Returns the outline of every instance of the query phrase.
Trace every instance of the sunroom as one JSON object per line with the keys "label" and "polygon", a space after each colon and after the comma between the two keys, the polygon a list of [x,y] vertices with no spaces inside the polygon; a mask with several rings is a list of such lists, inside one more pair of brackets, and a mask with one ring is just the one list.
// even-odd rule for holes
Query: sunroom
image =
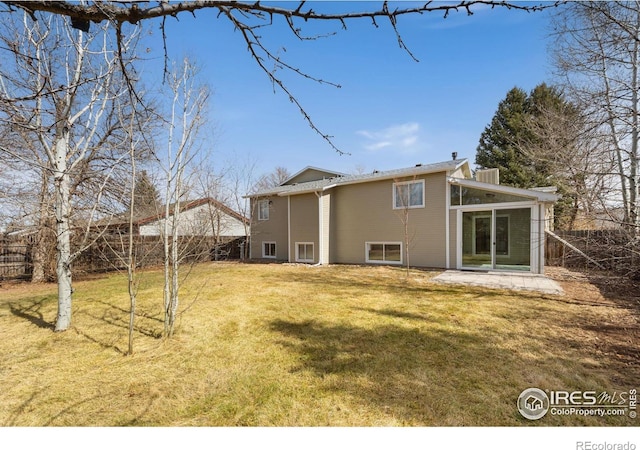
{"label": "sunroom", "polygon": [[553,216],[553,204],[558,198],[554,188],[522,189],[465,179],[449,178],[450,240],[455,237],[455,265],[450,263],[450,268],[455,266],[457,270],[508,271],[527,272],[539,274],[544,273],[544,253],[545,231],[552,226]]}

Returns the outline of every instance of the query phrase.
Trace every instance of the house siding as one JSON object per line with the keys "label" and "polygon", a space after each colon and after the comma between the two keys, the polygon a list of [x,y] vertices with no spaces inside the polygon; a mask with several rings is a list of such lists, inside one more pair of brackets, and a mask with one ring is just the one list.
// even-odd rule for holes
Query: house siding
{"label": "house siding", "polygon": [[[288,255],[287,237],[288,231],[288,199],[284,197],[271,196],[267,197],[251,198],[251,211],[256,212],[252,214],[251,235],[251,257],[258,259],[262,258],[262,242],[276,242],[276,260],[283,261],[288,261]],[[271,202],[269,206],[269,220],[258,220],[258,202],[262,200],[266,200]]]}
{"label": "house siding", "polygon": [[293,184],[319,180],[336,176],[336,174],[330,172],[314,169],[309,169],[287,181],[287,184]]}
{"label": "house siding", "polygon": [[312,242],[314,245],[314,262],[318,262],[319,249],[319,214],[318,199],[315,193],[290,196],[290,211],[291,229],[290,244],[291,252],[290,261],[295,261],[296,254],[294,245],[298,242]]}
{"label": "house siding", "polygon": [[[538,217],[549,219],[552,204],[558,197],[552,194],[483,183],[472,180],[467,161],[461,160],[355,176],[348,175],[332,177],[330,172],[312,168],[305,169],[281,186],[263,191],[252,198],[252,227],[251,258],[261,259],[263,242],[275,242],[278,261],[296,261],[297,243],[313,244],[313,262],[308,253],[308,245],[303,249],[305,262],[360,264],[368,263],[367,243],[385,244],[371,247],[371,263],[389,255],[385,263],[397,263],[397,248],[389,244],[402,244],[402,263],[417,267],[454,268],[461,264],[460,257],[465,239],[460,230],[458,217],[464,211],[497,209],[499,216],[508,212],[499,210],[541,205],[532,208],[530,240],[533,246],[531,252],[527,252],[523,234],[527,227],[526,220],[528,213],[509,212],[509,250],[496,255],[496,265],[514,263],[525,265],[527,253],[531,255],[532,272],[543,272],[545,222]],[[506,199],[523,196],[531,202],[503,205],[497,202],[486,205],[449,205],[449,177],[455,177],[454,182],[462,186],[506,194]],[[405,209],[394,209],[394,183],[420,181],[424,183],[424,206],[415,206],[408,210],[409,261],[406,260]],[[269,221],[258,221],[257,202],[265,198],[271,201]],[[412,203],[420,204],[419,199],[413,195]]]}
{"label": "house siding", "polygon": [[336,187],[333,192],[331,217],[339,218],[331,222],[332,241],[330,251],[331,258],[330,262],[360,264],[365,262],[365,246],[367,242],[403,242],[403,264],[406,253],[403,220],[404,210],[393,210],[393,182],[425,180],[425,208],[409,209],[409,257],[411,266],[430,267],[446,267],[446,243],[445,239],[446,221],[443,213],[446,209],[446,174],[443,172],[414,177]]}
{"label": "house siding", "polygon": [[457,268],[457,242],[458,238],[457,231],[458,230],[457,223],[457,210],[448,210],[449,218],[449,243],[448,241],[449,249],[449,267],[445,268]]}

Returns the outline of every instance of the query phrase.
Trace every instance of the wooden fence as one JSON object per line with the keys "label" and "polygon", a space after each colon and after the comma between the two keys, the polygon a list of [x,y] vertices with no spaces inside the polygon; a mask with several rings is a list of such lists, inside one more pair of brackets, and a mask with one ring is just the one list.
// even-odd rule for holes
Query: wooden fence
{"label": "wooden fence", "polygon": [[[629,235],[623,230],[576,230],[572,231],[555,231],[554,233],[580,250],[606,269],[621,274],[631,274],[637,272],[640,259],[637,255],[638,248],[633,249]],[[593,268],[596,266],[586,258],[565,245],[557,239],[547,235],[546,242],[546,264],[574,268]]]}
{"label": "wooden fence", "polygon": [[31,277],[32,266],[31,261],[31,247],[26,244],[21,244],[9,243],[0,241],[0,280],[13,279],[27,279]]}
{"label": "wooden fence", "polygon": [[[78,256],[72,263],[74,273],[89,273],[113,271],[126,268],[128,253],[128,238],[119,236],[102,236],[92,245]],[[241,238],[228,238],[216,241],[212,238],[181,238],[179,244],[180,258],[184,263],[217,260],[241,260],[246,247],[244,237]],[[13,279],[27,279],[31,277],[33,267],[31,258],[32,246],[24,243],[9,243],[0,241],[0,280]],[[148,267],[162,265],[164,261],[164,253],[162,241],[159,236],[136,236],[134,240],[134,250],[136,267]]]}

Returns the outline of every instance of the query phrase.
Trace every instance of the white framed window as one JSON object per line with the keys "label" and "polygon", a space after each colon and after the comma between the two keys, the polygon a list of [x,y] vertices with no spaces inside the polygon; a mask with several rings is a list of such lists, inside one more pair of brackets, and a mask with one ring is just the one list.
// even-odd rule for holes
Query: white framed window
{"label": "white framed window", "polygon": [[402,264],[402,242],[366,242],[365,244],[366,252],[365,259],[367,263],[399,264]]}
{"label": "white framed window", "polygon": [[262,244],[262,257],[265,258],[271,258],[275,259],[276,257],[276,242],[268,241],[263,241]]}
{"label": "white framed window", "polygon": [[393,186],[393,209],[418,208],[423,208],[425,205],[425,198],[424,194],[425,186],[424,180],[419,180],[415,181],[410,181],[394,183]]}
{"label": "white framed window", "polygon": [[265,221],[265,220],[269,220],[269,207],[270,201],[268,200],[260,200],[258,203],[258,220]]}
{"label": "white framed window", "polygon": [[314,243],[310,242],[296,242],[295,247],[295,258],[297,262],[314,262]]}

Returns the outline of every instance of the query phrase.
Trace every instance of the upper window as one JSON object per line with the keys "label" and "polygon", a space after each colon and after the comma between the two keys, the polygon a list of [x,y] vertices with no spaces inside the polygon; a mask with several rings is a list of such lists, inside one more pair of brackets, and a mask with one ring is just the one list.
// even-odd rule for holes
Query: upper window
{"label": "upper window", "polygon": [[393,184],[394,203],[393,204],[394,209],[417,208],[424,208],[424,180],[419,180],[417,181],[412,181],[396,183]]}
{"label": "upper window", "polygon": [[450,189],[452,206],[485,204],[518,202],[531,201],[531,198],[524,197],[506,193],[485,190],[468,187],[462,187],[458,185],[452,184]]}
{"label": "upper window", "polygon": [[258,220],[269,220],[269,200],[260,200],[258,203]]}

